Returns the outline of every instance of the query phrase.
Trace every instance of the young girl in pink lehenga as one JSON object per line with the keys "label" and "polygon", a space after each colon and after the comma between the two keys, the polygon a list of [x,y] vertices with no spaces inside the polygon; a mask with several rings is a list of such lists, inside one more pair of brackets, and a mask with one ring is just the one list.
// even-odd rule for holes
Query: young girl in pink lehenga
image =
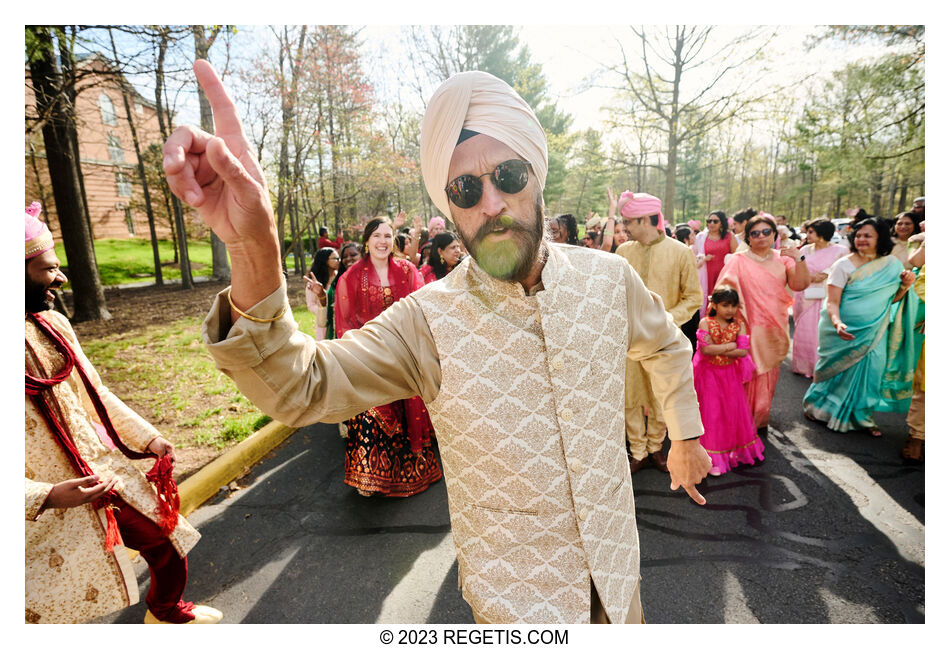
{"label": "young girl in pink lehenga", "polygon": [[739,294],[731,287],[720,287],[709,297],[710,307],[709,315],[701,320],[697,334],[697,350],[693,358],[694,382],[705,433],[699,440],[710,456],[713,464],[710,475],[721,475],[741,464],[751,464],[764,459],[764,445],[757,433],[743,385],[755,376],[755,365],[749,355],[750,344],[745,325],[736,318],[739,305]]}

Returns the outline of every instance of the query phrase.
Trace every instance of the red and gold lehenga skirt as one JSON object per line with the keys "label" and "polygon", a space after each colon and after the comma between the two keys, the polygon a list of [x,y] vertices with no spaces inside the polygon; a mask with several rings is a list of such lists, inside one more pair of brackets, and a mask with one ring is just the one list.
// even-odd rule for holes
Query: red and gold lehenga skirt
{"label": "red and gold lehenga skirt", "polygon": [[[415,397],[370,409],[347,421],[348,432],[345,459],[345,483],[365,492],[371,492],[390,497],[407,497],[420,493],[443,476],[431,439],[432,427],[422,399]],[[419,448],[414,451],[407,431],[411,428],[424,431],[416,443]]]}

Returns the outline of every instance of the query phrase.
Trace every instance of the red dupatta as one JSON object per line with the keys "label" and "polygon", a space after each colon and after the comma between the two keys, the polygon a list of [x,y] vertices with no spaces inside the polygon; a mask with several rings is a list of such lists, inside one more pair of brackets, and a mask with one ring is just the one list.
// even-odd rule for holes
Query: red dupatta
{"label": "red dupatta", "polygon": [[[390,256],[388,262],[388,274],[389,286],[384,288],[369,256],[352,265],[340,278],[335,293],[334,314],[337,338],[342,337],[347,330],[359,328],[382,313],[391,304],[423,286],[425,282],[417,269],[410,262]],[[419,396],[372,408],[368,411],[379,423],[383,431],[390,437],[401,427],[406,431],[412,451],[418,454],[429,440],[432,430],[431,423],[423,401]]]}
{"label": "red dupatta", "polygon": [[[35,377],[25,372],[25,391],[43,417],[54,437],[67,456],[74,469],[83,477],[94,475],[93,470],[81,456],[71,437],[50,407],[43,393],[66,379],[74,369],[78,372],[85,389],[110,440],[129,459],[143,459],[156,457],[152,452],[140,453],[129,449],[120,438],[98,393],[85,368],[64,336],[38,314],[26,313],[38,329],[51,339],[54,346],[64,357],[64,367],[51,378]],[[172,477],[172,467],[168,455],[159,459],[145,477],[158,489],[159,527],[166,536],[172,532],[177,525],[179,502],[177,486]],[[107,525],[105,546],[106,552],[122,541],[112,509],[112,502],[119,497],[115,491],[110,491],[93,503],[95,508],[105,508]]]}

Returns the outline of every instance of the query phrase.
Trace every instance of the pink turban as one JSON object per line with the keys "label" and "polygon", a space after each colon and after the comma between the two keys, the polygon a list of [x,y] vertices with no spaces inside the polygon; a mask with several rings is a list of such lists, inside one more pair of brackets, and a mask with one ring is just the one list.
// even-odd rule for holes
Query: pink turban
{"label": "pink turban", "polygon": [[530,163],[532,171],[543,190],[547,171],[547,149],[545,133],[530,106],[504,81],[486,72],[470,71],[455,74],[440,85],[430,99],[422,122],[420,139],[421,167],[425,185],[432,202],[451,221],[449,202],[444,188],[449,183],[448,172],[451,159],[463,128],[489,136],[505,144]]}
{"label": "pink turban", "polygon": [[444,229],[446,226],[445,221],[442,217],[436,216],[431,218],[428,224],[428,229],[431,230],[434,225],[439,225]]}
{"label": "pink turban", "polygon": [[35,201],[26,209],[25,224],[25,259],[31,259],[54,247],[53,237],[47,225],[37,218],[41,212],[41,204]]}
{"label": "pink turban", "polygon": [[620,211],[621,217],[630,218],[648,217],[655,214],[659,214],[657,228],[663,232],[665,224],[661,209],[662,204],[660,200],[656,197],[646,193],[633,193],[629,191],[624,191],[617,201],[622,204]]}
{"label": "pink turban", "polygon": [[697,231],[702,229],[702,225],[700,221],[694,219],[692,220],[687,221],[687,223],[690,227],[692,229]]}

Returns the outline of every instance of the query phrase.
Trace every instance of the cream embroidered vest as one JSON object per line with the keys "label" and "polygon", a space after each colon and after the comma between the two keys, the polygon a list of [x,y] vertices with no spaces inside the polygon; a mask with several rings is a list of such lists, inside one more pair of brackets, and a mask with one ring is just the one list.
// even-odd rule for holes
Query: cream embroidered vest
{"label": "cream embroidered vest", "polygon": [[518,284],[494,280],[468,258],[444,279],[409,295],[421,305],[438,349],[442,376],[439,396],[428,405],[440,446],[463,596],[477,613],[493,623],[584,623],[590,620],[590,578],[594,582],[610,619],[620,623],[625,617],[639,578],[639,552],[631,480],[624,445],[624,364],[627,336],[626,299],[622,258],[573,246],[552,244],[542,279],[545,289],[529,298]]}

